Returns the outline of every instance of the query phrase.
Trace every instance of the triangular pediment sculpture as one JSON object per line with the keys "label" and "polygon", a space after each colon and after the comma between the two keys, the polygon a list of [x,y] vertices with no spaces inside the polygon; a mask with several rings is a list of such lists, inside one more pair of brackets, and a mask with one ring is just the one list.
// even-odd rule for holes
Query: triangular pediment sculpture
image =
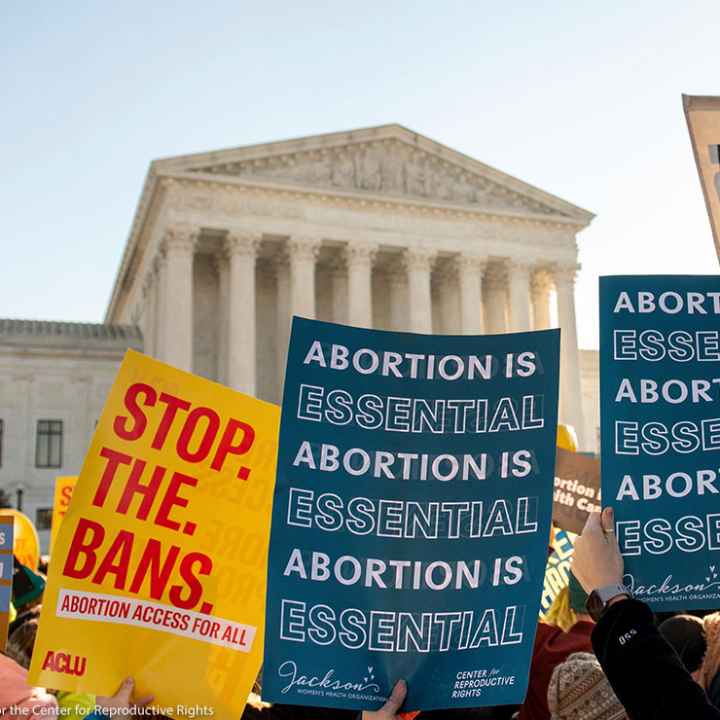
{"label": "triangular pediment sculpture", "polygon": [[391,125],[346,133],[338,133],[158,161],[156,168],[186,173],[239,178],[248,181],[258,181],[372,195],[410,198],[429,202],[472,207],[476,209],[548,216],[589,222],[592,217],[590,213],[398,125]]}

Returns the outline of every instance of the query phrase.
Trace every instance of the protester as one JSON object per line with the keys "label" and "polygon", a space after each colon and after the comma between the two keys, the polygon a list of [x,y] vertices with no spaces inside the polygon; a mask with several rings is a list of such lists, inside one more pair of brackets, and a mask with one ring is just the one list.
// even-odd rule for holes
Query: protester
{"label": "protester", "polygon": [[6,654],[24,668],[29,669],[38,628],[41,606],[38,605],[22,613],[10,624],[8,632],[8,639],[6,647]]}
{"label": "protester", "polygon": [[525,700],[519,709],[518,720],[549,720],[550,712],[548,705],[548,688],[556,666],[566,660],[572,653],[592,651],[591,635],[594,625],[591,617],[586,614],[585,605],[588,597],[575,577],[570,574],[567,592],[568,608],[570,612],[569,620],[572,624],[566,632],[560,627],[543,622],[539,623],[535,639],[529,677],[528,691]]}
{"label": "protester", "polygon": [[[632,720],[657,720],[662,717],[671,720],[720,720],[720,711],[714,707],[683,665],[679,657],[654,625],[652,613],[647,605],[631,597],[629,591],[621,589],[605,601],[591,637],[595,653],[616,695]],[[623,580],[624,564],[614,532],[614,516],[611,508],[604,508],[602,515],[593,513],[589,516],[583,532],[574,545],[573,572],[587,593],[621,585]]]}
{"label": "protester", "polygon": [[692,615],[679,614],[668,619],[659,624],[658,628],[662,636],[674,649],[682,661],[684,666],[697,682],[701,682],[702,665],[706,653],[707,647],[703,619]]}
{"label": "protester", "polygon": [[613,692],[595,656],[591,653],[579,652],[572,655],[554,669],[548,688],[547,701],[552,720],[625,720],[627,716],[624,709]]}
{"label": "protester", "polygon": [[712,704],[720,708],[720,613],[707,614],[703,619],[690,615],[678,615],[668,619],[659,626],[660,632],[678,654],[684,665],[694,678],[705,690]]}

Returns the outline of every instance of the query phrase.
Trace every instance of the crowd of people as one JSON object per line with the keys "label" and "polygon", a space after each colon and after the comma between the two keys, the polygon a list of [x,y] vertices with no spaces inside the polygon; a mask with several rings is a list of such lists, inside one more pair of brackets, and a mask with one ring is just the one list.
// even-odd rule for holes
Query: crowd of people
{"label": "crowd of people", "polygon": [[[720,719],[720,611],[701,616],[682,613],[658,620],[644,603],[634,600],[622,585],[623,563],[615,538],[612,510],[606,509],[602,515],[594,513],[576,542],[568,586],[558,595],[545,621],[538,624],[525,702],[519,707],[501,707],[421,712],[422,719],[446,717],[505,720],[654,720],[661,718]],[[15,571],[25,573],[24,591],[14,593],[14,611],[5,652],[0,655],[0,716],[64,716],[74,720],[102,720],[111,714],[152,713],[152,696],[137,697],[132,677],[125,680],[113,696],[104,697],[29,686],[27,675],[39,626],[43,587],[43,566],[36,571],[18,566]],[[257,683],[247,702],[242,719],[357,719],[357,712],[322,708],[269,704],[262,701],[261,685]],[[408,686],[400,679],[383,709],[363,712],[363,720],[391,720],[401,713]],[[601,607],[593,609],[588,595],[602,588],[617,588],[600,600]]]}

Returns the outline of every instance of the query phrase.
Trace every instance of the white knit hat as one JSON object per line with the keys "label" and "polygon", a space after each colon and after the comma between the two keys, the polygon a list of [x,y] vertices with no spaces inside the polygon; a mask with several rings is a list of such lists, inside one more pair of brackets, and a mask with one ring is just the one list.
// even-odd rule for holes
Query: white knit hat
{"label": "white knit hat", "polygon": [[626,712],[615,695],[595,656],[589,653],[580,652],[571,655],[554,669],[548,689],[548,706],[551,713],[551,720],[627,720]]}

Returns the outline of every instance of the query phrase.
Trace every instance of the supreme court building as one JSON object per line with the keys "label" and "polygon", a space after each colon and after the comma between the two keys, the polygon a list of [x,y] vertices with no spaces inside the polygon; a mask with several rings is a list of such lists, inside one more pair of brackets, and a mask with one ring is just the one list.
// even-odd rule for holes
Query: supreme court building
{"label": "supreme court building", "polygon": [[381,329],[454,334],[499,333],[551,327],[551,287],[557,303],[556,316],[562,329],[561,419],[584,431],[574,298],[577,257],[576,235],[594,216],[584,210],[395,124],[373,128],[160,160],[151,165],[107,312],[106,323],[141,326],[147,354],[272,402],[280,401],[290,320],[295,315]]}
{"label": "supreme court building", "polygon": [[[66,343],[74,375],[95,377],[103,357],[113,372],[121,357],[117,338],[132,337],[132,345],[161,360],[273,402],[280,402],[291,317],[295,315],[367,327],[424,333],[481,334],[548,328],[557,323],[562,329],[560,420],[576,427],[582,449],[596,450],[595,418],[585,422],[573,287],[578,269],[576,236],[594,217],[585,210],[396,124],[153,161],[141,194],[103,325],[94,326],[94,344],[106,346],[92,355],[93,366],[84,371],[76,334]],[[0,373],[22,366],[24,356],[6,352],[0,323]],[[36,351],[33,373],[53,373],[52,364],[43,366]],[[89,441],[92,410],[83,410],[83,431]],[[55,474],[78,472],[77,454],[74,466],[59,468]],[[22,346],[22,332],[15,325],[14,347]],[[42,331],[35,329],[35,346],[43,346]],[[21,419],[30,430],[38,417]],[[0,381],[0,422],[4,403]],[[1,486],[5,467],[0,465]]]}

